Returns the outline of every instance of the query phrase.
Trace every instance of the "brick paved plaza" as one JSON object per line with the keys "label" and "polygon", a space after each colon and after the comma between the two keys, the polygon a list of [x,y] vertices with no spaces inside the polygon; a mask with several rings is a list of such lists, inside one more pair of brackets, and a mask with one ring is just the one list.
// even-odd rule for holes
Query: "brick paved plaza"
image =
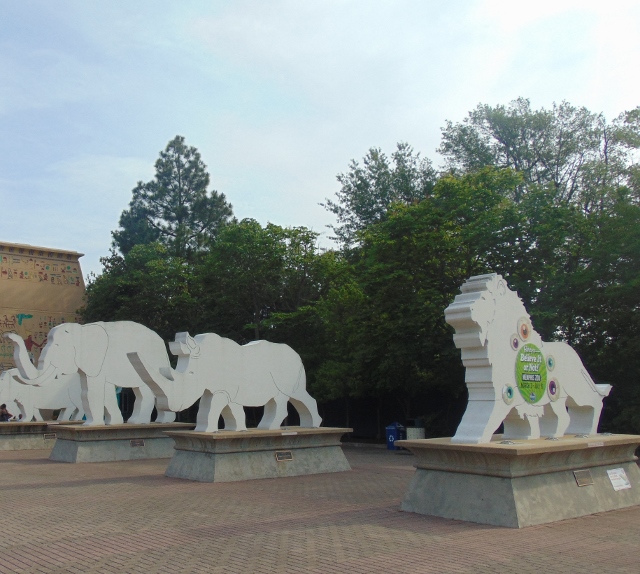
{"label": "brick paved plaza", "polygon": [[47,460],[48,451],[0,452],[0,484],[2,507],[2,535],[0,539],[0,572],[36,573],[119,572],[150,574],[172,572],[296,572],[366,574],[377,573],[412,574],[432,572],[529,573],[640,573],[640,507],[519,530],[478,525],[400,512],[399,503],[413,472],[413,456],[374,448],[344,447],[353,468],[352,472],[235,483],[207,484],[163,477],[168,460],[81,464],[54,463]]}

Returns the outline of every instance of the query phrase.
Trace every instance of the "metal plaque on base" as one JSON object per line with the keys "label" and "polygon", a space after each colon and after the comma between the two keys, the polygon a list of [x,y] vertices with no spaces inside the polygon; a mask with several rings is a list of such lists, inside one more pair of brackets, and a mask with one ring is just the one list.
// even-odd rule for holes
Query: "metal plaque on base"
{"label": "metal plaque on base", "polygon": [[346,428],[294,428],[273,430],[221,431],[211,433],[190,431],[166,432],[175,442],[175,452],[166,471],[165,476],[206,482],[223,482],[347,471],[351,468],[343,453],[340,440],[342,435],[352,431]]}

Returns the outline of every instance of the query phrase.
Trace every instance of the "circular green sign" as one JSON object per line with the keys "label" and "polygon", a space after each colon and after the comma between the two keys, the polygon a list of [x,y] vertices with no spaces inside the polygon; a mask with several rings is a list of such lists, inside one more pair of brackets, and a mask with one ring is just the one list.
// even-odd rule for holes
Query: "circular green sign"
{"label": "circular green sign", "polygon": [[522,396],[527,402],[532,404],[537,402],[543,397],[546,390],[547,382],[547,368],[545,360],[539,348],[531,343],[526,343],[517,354],[515,368],[516,380],[516,384]]}

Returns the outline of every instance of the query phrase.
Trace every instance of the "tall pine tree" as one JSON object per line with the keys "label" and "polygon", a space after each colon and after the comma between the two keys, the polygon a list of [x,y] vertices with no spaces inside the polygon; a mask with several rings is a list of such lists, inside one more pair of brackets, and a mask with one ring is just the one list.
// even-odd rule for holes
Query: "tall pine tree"
{"label": "tall pine tree", "polygon": [[119,222],[120,228],[112,233],[114,247],[124,254],[128,253],[134,245],[158,241],[167,247],[169,254],[187,259],[193,259],[194,255],[203,250],[217,234],[220,228],[232,219],[232,207],[223,194],[214,190],[208,191],[210,177],[197,149],[186,145],[184,137],[176,136],[161,153],[155,165],[156,174],[153,180],[147,183],[139,182],[133,190],[133,196],[128,210],[123,211]]}

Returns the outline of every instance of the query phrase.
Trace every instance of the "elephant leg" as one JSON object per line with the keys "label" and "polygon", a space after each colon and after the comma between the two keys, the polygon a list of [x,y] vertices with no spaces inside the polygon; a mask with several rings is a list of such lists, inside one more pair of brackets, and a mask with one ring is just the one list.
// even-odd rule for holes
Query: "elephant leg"
{"label": "elephant leg", "polygon": [[104,377],[88,377],[83,373],[81,373],[81,384],[82,390],[81,395],[83,408],[85,412],[86,419],[84,425],[91,426],[104,425],[105,391],[105,382]]}
{"label": "elephant leg", "polygon": [[105,387],[105,404],[104,408],[105,424],[110,425],[123,424],[124,422],[118,403],[114,385],[108,384]]}
{"label": "elephant leg", "polygon": [[84,410],[81,403],[79,405],[75,405],[75,408],[72,415],[71,420],[77,421],[82,420],[85,415]]}
{"label": "elephant leg", "polygon": [[221,414],[224,420],[224,429],[231,431],[243,431],[247,430],[246,425],[246,417],[243,406],[237,403],[230,402],[227,406],[223,408]]}
{"label": "elephant leg", "polygon": [[[174,422],[176,417],[176,413],[172,411],[167,410],[165,411],[161,410],[157,410],[156,423],[169,423]],[[157,409],[157,404],[156,407]]]}
{"label": "elephant leg", "polygon": [[306,390],[297,392],[295,397],[290,397],[289,399],[299,414],[301,427],[316,428],[320,427],[322,420],[318,412],[316,400],[311,397]]}
{"label": "elephant leg", "polygon": [[145,424],[150,423],[155,401],[155,397],[149,386],[142,384],[138,387],[133,387],[135,397],[133,413],[126,423],[137,424]]}
{"label": "elephant leg", "polygon": [[57,418],[58,421],[68,421],[71,415],[73,408],[71,407],[63,407],[60,411]]}
{"label": "elephant leg", "polygon": [[195,431],[200,432],[216,432],[218,430],[218,422],[223,409],[229,405],[229,398],[227,394],[223,392],[218,392],[214,394],[206,390],[200,400],[200,404],[197,416],[197,422]]}
{"label": "elephant leg", "polygon": [[264,408],[264,414],[257,428],[265,430],[272,430],[279,429],[287,414],[287,409],[288,397],[280,392],[278,395],[267,402]]}

